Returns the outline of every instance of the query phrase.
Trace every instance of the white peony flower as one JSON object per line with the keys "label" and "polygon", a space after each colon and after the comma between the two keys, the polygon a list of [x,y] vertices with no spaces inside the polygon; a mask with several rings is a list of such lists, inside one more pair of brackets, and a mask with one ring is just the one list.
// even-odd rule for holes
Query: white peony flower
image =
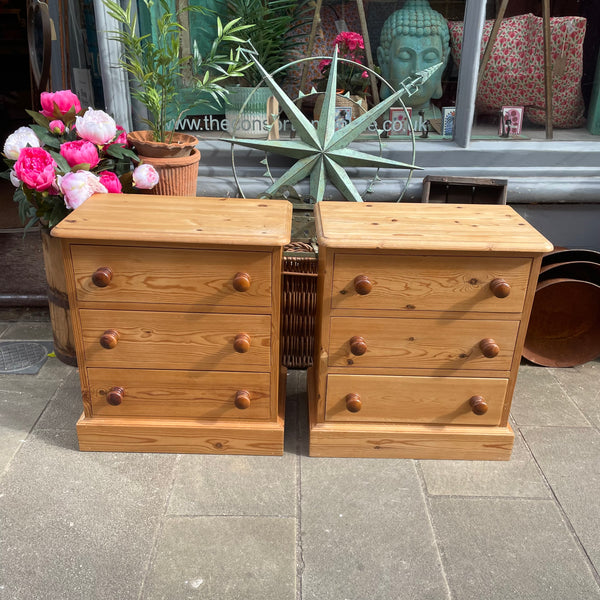
{"label": "white peony flower", "polygon": [[114,139],[117,133],[117,128],[116,123],[113,118],[102,110],[94,110],[89,107],[84,116],[76,116],[75,128],[79,137],[98,145],[105,145]]}
{"label": "white peony flower", "polygon": [[67,208],[74,209],[78,207],[96,192],[101,193],[107,193],[106,187],[100,183],[99,178],[91,172],[84,170],[68,173],[59,179],[59,185],[64,197],[65,204]]}
{"label": "white peony flower", "polygon": [[14,187],[17,188],[21,185],[22,182],[20,180],[16,175],[14,169],[10,169],[10,180]]}
{"label": "white peony flower", "polygon": [[40,141],[34,131],[29,127],[24,126],[19,128],[6,139],[3,150],[4,155],[9,159],[13,160],[17,160],[22,149],[28,146],[35,147],[40,147],[41,145]]}
{"label": "white peony flower", "polygon": [[159,182],[159,175],[153,166],[149,164],[141,164],[133,170],[133,186],[139,189],[151,189]]}

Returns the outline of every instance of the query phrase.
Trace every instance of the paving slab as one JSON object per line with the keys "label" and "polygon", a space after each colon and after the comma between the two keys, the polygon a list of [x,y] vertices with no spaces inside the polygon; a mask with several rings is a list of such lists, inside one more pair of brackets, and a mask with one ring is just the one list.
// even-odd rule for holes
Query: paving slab
{"label": "paving slab", "polygon": [[302,599],[307,600],[405,600],[435,600],[449,598],[439,555],[414,461],[389,459],[350,459],[301,457]]}
{"label": "paving slab", "polygon": [[0,483],[0,546],[2,553],[0,564],[0,598],[24,600],[57,599],[64,600],[137,599],[149,561],[154,538],[164,507],[171,480],[174,455],[110,453],[82,453],[78,451],[75,431],[35,430],[10,464]]}
{"label": "paving slab", "polygon": [[525,438],[544,473],[558,500],[596,569],[600,572],[600,435],[596,429],[540,428],[525,428],[523,431]]}
{"label": "paving slab", "polygon": [[428,494],[448,496],[485,496],[550,498],[552,494],[532,456],[517,431],[510,461],[442,461],[430,460],[419,461]]}
{"label": "paving slab", "polygon": [[71,367],[68,373],[64,378],[59,390],[53,396],[47,405],[36,426],[41,429],[63,429],[71,431],[75,431],[76,424],[83,411],[79,374],[77,369]]}
{"label": "paving slab", "polygon": [[437,537],[439,541],[453,600],[506,600],[510,599],[557,600],[576,599],[597,600],[600,596],[600,590],[589,563],[554,502],[549,500],[482,498],[457,498],[435,497],[429,500]]}
{"label": "paving slab", "polygon": [[550,369],[552,374],[568,397],[573,401],[587,418],[595,427],[600,428],[600,359],[598,359],[573,368]]}
{"label": "paving slab", "polygon": [[518,377],[512,403],[511,414],[517,425],[540,426],[582,427],[591,426],[581,411],[565,392],[559,384],[551,371],[543,367],[527,365],[521,365],[518,373]]}
{"label": "paving slab", "polygon": [[291,518],[253,517],[170,517],[165,520],[158,537],[154,557],[141,596],[145,600],[172,600],[195,599],[218,600],[296,600],[295,582],[296,568],[296,520]]}
{"label": "paving slab", "polygon": [[53,338],[51,323],[47,321],[19,321],[21,322],[11,323],[0,335],[1,340],[52,340]]}

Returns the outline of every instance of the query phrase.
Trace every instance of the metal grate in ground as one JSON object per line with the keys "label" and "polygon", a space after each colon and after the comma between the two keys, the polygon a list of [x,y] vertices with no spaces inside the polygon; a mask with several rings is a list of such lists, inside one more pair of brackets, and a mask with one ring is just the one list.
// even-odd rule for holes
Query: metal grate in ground
{"label": "metal grate in ground", "polygon": [[49,350],[47,346],[42,342],[24,341],[12,341],[8,342],[0,342],[0,374],[36,374],[44,364],[47,358]]}

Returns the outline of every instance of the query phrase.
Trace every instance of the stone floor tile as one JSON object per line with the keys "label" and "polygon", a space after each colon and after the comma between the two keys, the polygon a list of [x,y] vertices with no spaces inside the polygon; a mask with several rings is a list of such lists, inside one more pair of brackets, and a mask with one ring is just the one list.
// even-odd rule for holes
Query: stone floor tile
{"label": "stone floor tile", "polygon": [[567,395],[578,407],[587,418],[595,427],[600,428],[600,359],[598,359],[573,368],[549,369]]}
{"label": "stone floor tile", "polygon": [[594,429],[544,428],[524,428],[524,436],[570,522],[596,568],[600,573],[600,433]]}
{"label": "stone floor tile", "polygon": [[411,600],[433,600],[448,598],[447,586],[442,573],[440,560],[414,461],[409,460],[317,458],[301,457],[301,499],[302,563],[304,567],[302,577],[302,600]]}
{"label": "stone floor tile", "polygon": [[172,517],[165,520],[157,540],[155,555],[144,586],[142,596],[144,600],[175,600],[192,599],[223,600],[295,600],[296,552],[296,520],[291,518],[249,517],[200,517],[188,518]]}
{"label": "stone floor tile", "polygon": [[75,430],[76,424],[83,411],[81,391],[79,375],[76,369],[71,368],[57,392],[51,399],[36,425],[37,428],[44,429],[56,429]]}
{"label": "stone floor tile", "polygon": [[426,460],[420,461],[420,467],[423,474],[427,492],[431,495],[472,496],[542,497],[551,498],[551,493],[540,471],[517,430],[512,454],[510,461],[446,461]]}
{"label": "stone floor tile", "polygon": [[52,328],[50,323],[45,321],[38,322],[32,321],[19,321],[21,322],[12,323],[4,330],[0,336],[1,340],[53,340]]}
{"label": "stone floor tile", "polygon": [[591,426],[579,409],[566,394],[556,380],[551,371],[543,367],[527,365],[521,365],[519,372],[512,404],[511,413],[516,423],[520,426],[554,426],[583,427]]}
{"label": "stone floor tile", "polygon": [[0,571],[1,598],[24,600],[56,599],[65,600],[104,600],[111,598],[122,600],[137,600],[151,553],[154,537],[167,497],[175,455],[108,453],[84,453],[77,451],[76,432],[35,430],[15,457],[0,482],[0,546],[1,550]]}
{"label": "stone floor tile", "polygon": [[583,599],[596,600],[600,599],[600,590],[588,562],[553,501],[549,500],[478,498],[451,498],[435,497],[430,504],[434,525],[442,553],[453,600],[510,600],[514,599],[549,600]]}

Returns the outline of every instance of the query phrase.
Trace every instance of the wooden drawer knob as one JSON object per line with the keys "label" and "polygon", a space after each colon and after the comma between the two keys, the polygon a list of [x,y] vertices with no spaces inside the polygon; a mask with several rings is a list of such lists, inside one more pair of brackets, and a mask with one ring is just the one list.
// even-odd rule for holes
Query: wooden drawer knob
{"label": "wooden drawer knob", "polygon": [[488,409],[488,406],[485,400],[482,396],[474,396],[470,398],[469,402],[472,412],[477,415],[482,415],[486,413]]}
{"label": "wooden drawer knob", "polygon": [[122,387],[114,387],[109,390],[106,397],[107,403],[111,405],[116,406],[120,405],[123,399],[125,392]]}
{"label": "wooden drawer knob", "polygon": [[236,334],[233,345],[235,351],[239,353],[245,353],[249,351],[251,343],[251,339],[249,335],[245,333]]}
{"label": "wooden drawer knob", "polygon": [[104,287],[108,286],[112,279],[113,275],[112,270],[108,267],[99,267],[92,275],[92,281],[95,286],[100,287]]}
{"label": "wooden drawer knob", "polygon": [[368,276],[364,275],[357,275],[354,280],[354,287],[356,291],[359,295],[365,295],[369,294],[372,290],[373,285]]}
{"label": "wooden drawer knob", "polygon": [[353,355],[357,356],[361,356],[365,354],[367,350],[367,344],[363,337],[359,336],[353,336],[350,340],[350,350]]}
{"label": "wooden drawer knob", "polygon": [[251,285],[251,278],[249,274],[244,272],[239,272],[234,275],[233,281],[233,286],[236,291],[240,292],[244,292],[248,291]]}
{"label": "wooden drawer knob", "polygon": [[109,329],[104,332],[100,338],[100,343],[103,348],[108,349],[113,349],[117,345],[120,335],[117,330]]}
{"label": "wooden drawer knob", "polygon": [[499,346],[493,339],[489,338],[485,338],[480,341],[479,346],[481,350],[483,355],[487,358],[493,358],[497,356],[500,350]]}
{"label": "wooden drawer knob", "polygon": [[251,400],[250,393],[245,390],[239,390],[236,393],[234,403],[237,409],[243,410],[249,408],[251,404]]}
{"label": "wooden drawer knob", "polygon": [[489,286],[492,293],[495,297],[500,298],[504,298],[508,297],[511,291],[511,287],[508,282],[501,278],[496,278],[490,282]]}
{"label": "wooden drawer knob", "polygon": [[360,411],[362,407],[362,403],[361,399],[359,395],[354,393],[350,393],[345,396],[346,407],[349,412],[356,413]]}

